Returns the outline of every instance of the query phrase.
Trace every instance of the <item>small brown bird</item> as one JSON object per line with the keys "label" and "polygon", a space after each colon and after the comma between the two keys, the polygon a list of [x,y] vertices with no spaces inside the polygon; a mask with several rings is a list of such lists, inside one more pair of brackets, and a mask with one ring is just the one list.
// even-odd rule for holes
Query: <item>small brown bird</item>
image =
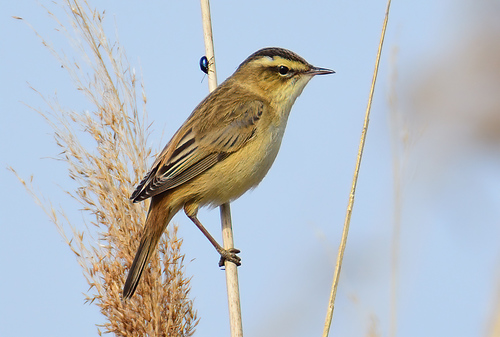
{"label": "small brown bird", "polygon": [[134,294],[143,271],[169,221],[183,207],[186,214],[203,232],[221,255],[220,266],[227,260],[240,265],[237,249],[227,250],[221,247],[203,226],[197,217],[198,208],[205,205],[218,206],[236,199],[248,190],[258,185],[267,173],[275,159],[278,152],[292,105],[313,76],[335,73],[329,69],[315,67],[293,52],[280,48],[264,48],[249,56],[232,75],[201,102],[175,134],[154,162],[151,169],[132,194],[131,199],[134,203],[152,198],[140,244],[123,289],[123,299],[129,298]]}

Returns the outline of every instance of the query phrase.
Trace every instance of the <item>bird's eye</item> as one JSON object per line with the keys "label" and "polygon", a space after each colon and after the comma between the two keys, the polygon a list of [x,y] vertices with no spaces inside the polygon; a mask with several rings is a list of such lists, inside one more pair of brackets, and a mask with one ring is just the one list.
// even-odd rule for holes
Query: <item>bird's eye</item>
{"label": "bird's eye", "polygon": [[282,65],[278,67],[278,72],[282,75],[287,75],[289,72],[289,68],[283,65]]}

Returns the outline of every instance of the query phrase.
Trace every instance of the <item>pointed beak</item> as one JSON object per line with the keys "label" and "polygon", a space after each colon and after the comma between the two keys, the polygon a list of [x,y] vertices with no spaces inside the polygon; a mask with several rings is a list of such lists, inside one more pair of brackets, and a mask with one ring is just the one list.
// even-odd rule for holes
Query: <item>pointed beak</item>
{"label": "pointed beak", "polygon": [[314,66],[304,73],[313,76],[317,75],[321,75],[332,74],[336,72],[330,69],[317,67],[314,67]]}

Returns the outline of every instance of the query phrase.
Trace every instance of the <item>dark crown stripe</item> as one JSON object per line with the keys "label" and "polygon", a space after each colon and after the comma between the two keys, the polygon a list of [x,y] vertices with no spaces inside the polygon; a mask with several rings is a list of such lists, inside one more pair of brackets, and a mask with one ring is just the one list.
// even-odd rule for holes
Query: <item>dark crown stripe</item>
{"label": "dark crown stripe", "polygon": [[284,48],[268,47],[269,48],[264,48],[257,51],[248,57],[239,67],[243,66],[243,65],[248,63],[253,60],[263,57],[269,57],[273,58],[277,56],[287,60],[294,61],[306,64],[308,64],[307,61],[298,55]]}

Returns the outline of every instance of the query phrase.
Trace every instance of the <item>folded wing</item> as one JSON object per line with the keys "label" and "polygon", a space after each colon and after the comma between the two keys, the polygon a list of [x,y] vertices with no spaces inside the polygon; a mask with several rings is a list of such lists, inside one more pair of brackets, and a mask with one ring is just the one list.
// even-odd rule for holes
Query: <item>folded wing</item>
{"label": "folded wing", "polygon": [[[230,113],[215,120],[211,120],[204,124],[210,126],[203,129],[198,129],[188,120],[167,145],[157,158],[151,169],[135,190],[131,197],[134,202],[139,202],[156,195],[179,186],[201,174],[226,158],[233,153],[246,145],[252,138],[258,127],[260,118],[264,112],[264,105],[261,101],[255,100],[237,105]],[[214,113],[205,115],[206,118],[215,118]]]}

